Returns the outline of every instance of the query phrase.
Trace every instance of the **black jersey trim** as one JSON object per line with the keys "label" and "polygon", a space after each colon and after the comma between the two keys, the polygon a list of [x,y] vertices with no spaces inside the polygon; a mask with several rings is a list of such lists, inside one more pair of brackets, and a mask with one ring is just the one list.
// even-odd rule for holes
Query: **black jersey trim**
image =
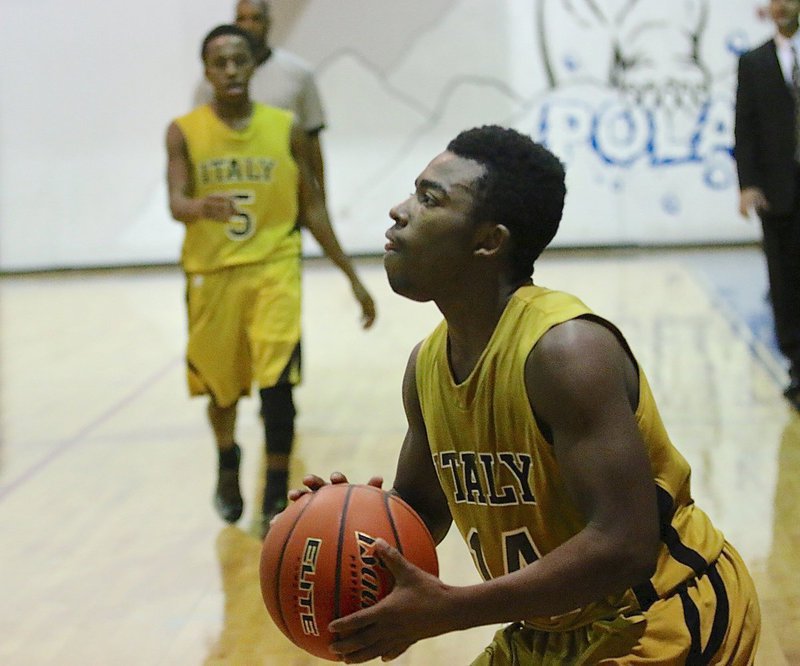
{"label": "black jersey trim", "polygon": [[655,602],[659,600],[659,596],[652,582],[650,580],[633,587],[632,591],[636,598],[642,611],[647,611]]}
{"label": "black jersey trim", "polygon": [[723,581],[714,562],[707,572],[709,580],[716,595],[716,608],[711,631],[707,645],[703,652],[703,657],[706,663],[710,663],[711,658],[716,654],[722,645],[730,620],[730,609],[728,595]]}
{"label": "black jersey trim", "polygon": [[656,494],[658,514],[659,524],[659,531],[662,541],[665,540],[667,532],[671,526],[671,521],[674,514],[674,500],[667,490],[656,484]]}
{"label": "black jersey trim", "polygon": [[672,557],[677,561],[686,566],[691,568],[698,577],[704,574],[708,566],[706,560],[696,551],[683,544],[677,531],[674,527],[670,527],[667,531],[664,541]]}
{"label": "black jersey trim", "polygon": [[690,643],[689,650],[685,664],[688,666],[702,666],[707,663],[704,658],[702,651],[701,642],[700,615],[697,607],[691,599],[685,585],[678,593],[682,603],[685,623],[690,637]]}
{"label": "black jersey trim", "polygon": [[695,550],[687,546],[681,541],[680,536],[676,529],[672,526],[671,522],[674,515],[674,498],[661,486],[656,485],[660,532],[661,539],[667,547],[673,559],[692,569],[697,577],[704,574],[708,566],[708,562]]}

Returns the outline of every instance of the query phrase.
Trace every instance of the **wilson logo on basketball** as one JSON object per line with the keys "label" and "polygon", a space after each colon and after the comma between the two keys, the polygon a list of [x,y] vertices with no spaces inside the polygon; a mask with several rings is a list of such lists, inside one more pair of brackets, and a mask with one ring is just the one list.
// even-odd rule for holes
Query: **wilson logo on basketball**
{"label": "wilson logo on basketball", "polygon": [[318,636],[319,632],[314,609],[314,580],[319,552],[322,540],[313,538],[308,538],[303,549],[300,572],[298,580],[298,592],[297,601],[301,626],[304,634]]}
{"label": "wilson logo on basketball", "polygon": [[360,590],[360,606],[364,608],[374,605],[379,599],[380,583],[376,569],[379,564],[377,558],[370,554],[375,542],[374,538],[362,532],[356,531],[355,536],[358,547],[360,566],[359,574]]}

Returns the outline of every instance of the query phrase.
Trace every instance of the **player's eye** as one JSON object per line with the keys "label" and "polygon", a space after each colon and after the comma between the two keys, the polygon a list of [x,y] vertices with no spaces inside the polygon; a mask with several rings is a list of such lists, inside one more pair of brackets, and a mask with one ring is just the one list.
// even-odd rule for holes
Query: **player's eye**
{"label": "player's eye", "polygon": [[433,196],[426,190],[420,190],[415,193],[415,195],[420,204],[427,207],[437,205],[437,199]]}

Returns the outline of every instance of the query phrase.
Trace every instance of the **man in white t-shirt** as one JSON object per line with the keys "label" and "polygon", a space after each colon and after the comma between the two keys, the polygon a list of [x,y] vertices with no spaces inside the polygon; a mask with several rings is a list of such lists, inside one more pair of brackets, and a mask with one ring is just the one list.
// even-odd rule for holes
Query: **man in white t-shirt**
{"label": "man in white t-shirt", "polygon": [[[256,60],[256,69],[250,81],[251,100],[292,111],[298,124],[305,129],[309,137],[311,163],[315,176],[324,195],[325,191],[324,164],[318,133],[325,127],[325,115],[311,67],[299,57],[282,49],[270,46],[268,40],[271,25],[270,6],[268,0],[240,0],[236,6],[236,25],[248,32],[254,41]],[[213,98],[213,90],[204,77],[195,88],[194,107],[210,102]]]}

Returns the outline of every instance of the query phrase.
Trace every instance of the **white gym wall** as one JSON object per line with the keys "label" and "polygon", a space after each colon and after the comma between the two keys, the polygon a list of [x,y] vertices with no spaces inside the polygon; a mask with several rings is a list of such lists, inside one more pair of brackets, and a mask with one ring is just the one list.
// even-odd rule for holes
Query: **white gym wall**
{"label": "white gym wall", "polygon": [[[567,163],[569,195],[558,246],[723,243],[757,239],[759,225],[742,221],[737,214],[735,166],[731,154],[737,54],[767,38],[771,24],[758,19],[754,0],[403,0],[275,0],[273,40],[300,55],[315,67],[330,123],[323,135],[331,215],[342,243],[349,253],[381,253],[389,207],[408,194],[419,171],[460,129],[489,122],[514,126],[544,142]],[[169,263],[177,260],[183,228],[170,219],[166,202],[164,132],[170,120],[188,110],[192,89],[201,72],[199,44],[211,26],[232,20],[234,1],[3,0],[0,18],[0,212],[0,270],[13,271],[68,267]],[[319,249],[307,239],[306,252],[315,255]]]}

